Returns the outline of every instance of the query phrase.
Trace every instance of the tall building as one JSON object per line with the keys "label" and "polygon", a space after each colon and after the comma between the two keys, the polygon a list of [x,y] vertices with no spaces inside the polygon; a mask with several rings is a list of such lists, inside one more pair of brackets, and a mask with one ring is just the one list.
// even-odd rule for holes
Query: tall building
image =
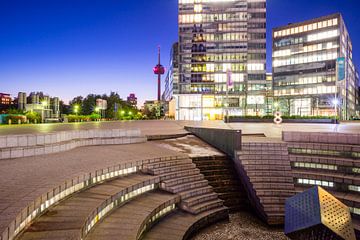
{"label": "tall building", "polygon": [[137,108],[137,102],[138,104],[137,99],[137,98],[135,94],[133,93],[131,93],[127,98],[127,102],[132,106],[135,108]]}
{"label": "tall building", "polygon": [[176,102],[176,119],[183,120],[223,119],[225,115],[247,115],[264,114],[265,107],[264,94],[266,87],[266,0],[179,0],[179,92],[174,94]]}
{"label": "tall building", "polygon": [[178,42],[177,42],[173,44],[170,54],[170,62],[168,71],[165,80],[165,87],[163,100],[170,102],[173,98],[173,94],[178,94],[179,90],[179,67],[178,62],[179,54],[178,49],[179,51],[179,46]]}
{"label": "tall building", "polygon": [[316,115],[327,116],[332,116],[336,115],[344,120],[349,119],[356,114],[356,72],[352,58],[352,43],[343,19],[340,14],[335,14],[318,18],[273,29],[273,87],[275,99],[278,99],[278,104],[283,114],[312,116]]}
{"label": "tall building", "polygon": [[19,92],[18,95],[18,100],[17,98],[18,104],[18,109],[21,110],[25,110],[25,109],[27,102],[27,96],[25,92]]}

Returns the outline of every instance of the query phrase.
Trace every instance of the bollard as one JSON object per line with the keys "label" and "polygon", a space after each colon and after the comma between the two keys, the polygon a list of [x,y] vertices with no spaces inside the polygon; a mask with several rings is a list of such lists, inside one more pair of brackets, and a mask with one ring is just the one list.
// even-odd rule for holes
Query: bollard
{"label": "bollard", "polygon": [[8,122],[9,125],[13,124],[12,123],[11,119],[9,119]]}

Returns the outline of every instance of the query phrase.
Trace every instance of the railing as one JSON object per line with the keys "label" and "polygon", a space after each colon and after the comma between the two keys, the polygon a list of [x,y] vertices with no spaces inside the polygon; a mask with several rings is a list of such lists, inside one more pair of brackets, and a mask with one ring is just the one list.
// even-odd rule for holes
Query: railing
{"label": "railing", "polygon": [[145,163],[150,163],[160,161],[163,159],[177,159],[177,156],[170,156],[168,157],[156,158],[121,164],[111,167],[95,171],[64,182],[63,184],[50,190],[36,199],[23,209],[8,226],[0,236],[0,240],[12,240],[30,224],[33,220],[41,215],[50,207],[74,193],[93,186],[101,182],[113,179],[118,177],[127,175],[139,171]]}

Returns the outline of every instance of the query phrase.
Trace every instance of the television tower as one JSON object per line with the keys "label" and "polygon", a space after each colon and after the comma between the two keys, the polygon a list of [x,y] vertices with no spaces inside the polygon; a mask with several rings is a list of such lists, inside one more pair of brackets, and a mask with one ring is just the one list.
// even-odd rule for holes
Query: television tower
{"label": "television tower", "polygon": [[165,68],[161,65],[160,60],[160,45],[158,48],[158,64],[153,68],[154,74],[158,76],[158,99],[156,100],[160,101],[161,99],[161,74],[162,76],[165,72]]}

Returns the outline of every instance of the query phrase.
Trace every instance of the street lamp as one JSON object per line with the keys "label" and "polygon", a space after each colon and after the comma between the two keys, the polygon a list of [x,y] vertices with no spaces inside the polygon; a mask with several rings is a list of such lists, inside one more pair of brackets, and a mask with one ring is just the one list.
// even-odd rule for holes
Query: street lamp
{"label": "street lamp", "polygon": [[337,120],[338,114],[337,106],[339,105],[339,100],[336,98],[335,97],[332,101],[332,102],[334,106],[334,110],[335,114],[334,113],[335,117],[335,125]]}
{"label": "street lamp", "polygon": [[79,110],[79,106],[78,105],[74,105],[74,112],[77,116]]}

